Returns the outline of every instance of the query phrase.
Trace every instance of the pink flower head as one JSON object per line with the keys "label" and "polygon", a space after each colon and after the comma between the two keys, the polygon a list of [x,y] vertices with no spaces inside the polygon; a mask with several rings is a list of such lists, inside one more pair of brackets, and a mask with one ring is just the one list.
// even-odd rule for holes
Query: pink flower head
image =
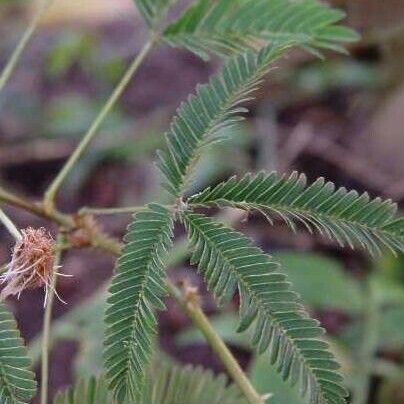
{"label": "pink flower head", "polygon": [[40,287],[44,287],[45,291],[45,304],[46,304],[48,293],[48,289],[52,288],[51,283],[52,277],[56,269],[54,265],[55,242],[51,235],[43,228],[36,229],[29,227],[21,231],[22,235],[21,239],[17,241],[13,249],[11,261],[7,264],[5,273],[1,275],[2,283],[7,282],[7,286],[1,292],[0,297],[3,301],[6,297],[17,295],[18,299],[22,291],[26,289],[34,289]]}

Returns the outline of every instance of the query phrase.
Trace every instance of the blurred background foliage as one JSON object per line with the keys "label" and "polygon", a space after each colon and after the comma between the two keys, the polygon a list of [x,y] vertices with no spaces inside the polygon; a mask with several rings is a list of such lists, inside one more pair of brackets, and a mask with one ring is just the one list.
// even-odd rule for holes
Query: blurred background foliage
{"label": "blurred background foliage", "polygon": [[[362,41],[350,48],[350,56],[332,56],[323,61],[298,52],[280,63],[250,106],[250,119],[229,134],[230,141],[211,150],[200,163],[198,174],[193,178],[193,192],[236,173],[265,168],[289,172],[293,170],[303,171],[311,178],[323,176],[337,184],[392,198],[402,207],[404,200],[403,119],[404,101],[404,2],[400,0],[334,0],[335,4],[347,10],[347,23],[362,32]],[[66,159],[121,75],[128,61],[144,42],[145,31],[131,0],[56,0],[30,45],[14,77],[0,97],[0,182],[6,186],[33,198],[38,197]],[[225,216],[280,261],[310,310],[329,332],[333,348],[342,363],[347,385],[352,389],[352,403],[404,403],[404,258],[395,259],[388,254],[376,260],[299,231],[293,237],[282,225],[271,228],[258,216],[246,216],[230,211]],[[220,63],[214,59],[207,65],[186,52],[159,47],[148,59],[105,124],[91,152],[82,159],[58,199],[62,210],[73,211],[82,206],[103,207],[136,205],[161,198],[157,172],[151,161],[156,149],[162,146],[162,135],[175,109],[199,82],[204,82]],[[85,377],[101,371],[101,361],[105,283],[112,271],[112,259],[91,251],[73,251],[66,256],[64,267],[74,278],[61,279],[59,289],[68,306],[56,303],[50,380],[52,391],[70,384],[74,377]],[[300,403],[298,395],[286,388],[267,361],[255,357],[246,344],[247,336],[236,334],[236,303],[218,311],[208,296],[199,277],[187,264],[183,241],[176,247],[170,270],[177,280],[187,279],[200,287],[204,308],[260,391],[274,393],[270,403]],[[197,331],[190,326],[186,318],[168,301],[169,311],[160,315],[160,349],[172,360],[203,365],[217,371],[222,369]],[[37,4],[27,0],[0,0],[0,64],[4,64]],[[13,301],[12,306],[36,364],[39,358],[40,329],[43,315],[40,292],[34,291],[22,296],[19,303]],[[123,234],[129,216],[101,218],[104,229],[119,237]],[[7,211],[21,227],[44,224],[38,219],[11,208]],[[1,262],[7,262],[11,241],[6,232],[0,231]],[[181,238],[182,228],[175,230]]]}

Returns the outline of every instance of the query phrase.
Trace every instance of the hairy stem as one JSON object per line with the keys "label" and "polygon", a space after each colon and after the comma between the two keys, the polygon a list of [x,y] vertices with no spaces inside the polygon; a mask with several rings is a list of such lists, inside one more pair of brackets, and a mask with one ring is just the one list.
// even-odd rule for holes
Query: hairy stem
{"label": "hairy stem", "polygon": [[31,201],[8,191],[7,191],[0,187],[0,201],[12,206],[16,207],[31,213],[36,216],[41,217],[55,223],[68,229],[75,227],[74,221],[71,216],[59,212],[55,210],[51,212],[46,212],[42,204],[38,204]]}
{"label": "hairy stem", "polygon": [[40,20],[44,14],[53,2],[53,0],[43,0],[41,4],[39,9],[25,31],[19,42],[15,48],[7,63],[3,69],[0,76],[0,92],[1,92],[11,76],[23,52],[30,40],[36,30]]}
{"label": "hairy stem", "polygon": [[66,162],[59,173],[47,189],[44,200],[44,207],[46,212],[51,212],[54,207],[54,200],[59,189],[67,176],[84,153],[98,132],[99,128],[126,88],[141,64],[152,49],[157,39],[156,37],[152,36],[151,38],[137,55],[131,64],[107,101],[104,105],[73,153]]}
{"label": "hairy stem", "polygon": [[22,237],[19,231],[12,221],[10,219],[4,212],[1,208],[0,211],[0,220],[10,233],[17,241],[21,239]]}
{"label": "hairy stem", "polygon": [[245,396],[250,404],[265,404],[264,399],[254,388],[236,360],[223,341],[212,326],[208,318],[203,312],[194,296],[190,298],[168,280],[166,284],[170,294],[185,312],[202,333],[210,346],[222,363],[231,377],[238,386]]}
{"label": "hairy stem", "polygon": [[49,368],[49,351],[50,339],[51,321],[53,304],[55,293],[56,282],[57,276],[56,272],[58,268],[60,261],[62,250],[63,240],[62,236],[59,236],[57,246],[54,264],[54,271],[52,275],[50,284],[48,287],[48,298],[46,303],[43,326],[42,352],[41,361],[41,393],[40,404],[48,404],[48,390]]}

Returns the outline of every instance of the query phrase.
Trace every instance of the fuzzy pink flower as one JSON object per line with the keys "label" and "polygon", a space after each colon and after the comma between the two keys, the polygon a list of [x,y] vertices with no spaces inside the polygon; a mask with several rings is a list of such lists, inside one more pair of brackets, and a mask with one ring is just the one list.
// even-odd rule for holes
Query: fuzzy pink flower
{"label": "fuzzy pink flower", "polygon": [[[2,291],[0,295],[0,299],[3,300],[9,296],[15,295],[19,298],[22,291],[26,289],[34,289],[40,287],[44,287],[45,291],[45,300],[44,305],[46,304],[49,288],[53,288],[51,284],[52,277],[56,269],[54,264],[55,242],[49,233],[43,228],[36,229],[29,227],[21,231],[22,235],[21,239],[17,241],[13,249],[11,261],[7,264],[5,273],[1,275],[2,283],[7,282],[7,286]],[[55,291],[56,295],[60,298]]]}

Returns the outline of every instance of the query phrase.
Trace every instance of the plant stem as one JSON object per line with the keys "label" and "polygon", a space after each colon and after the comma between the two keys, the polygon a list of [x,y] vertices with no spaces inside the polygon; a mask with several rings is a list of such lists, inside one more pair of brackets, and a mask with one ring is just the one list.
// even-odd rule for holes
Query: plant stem
{"label": "plant stem", "polygon": [[0,92],[1,92],[11,76],[23,52],[35,31],[36,30],[40,20],[44,14],[50,6],[54,0],[43,0],[41,5],[31,22],[26,29],[24,33],[9,59],[7,63],[3,69],[0,78]]}
{"label": "plant stem", "polygon": [[124,91],[141,64],[152,49],[157,39],[155,36],[152,36],[135,58],[131,64],[107,101],[104,105],[77,147],[48,188],[45,194],[44,203],[45,212],[51,212],[54,207],[54,200],[60,187],[71,170],[87,149],[89,145],[96,135],[99,128]]}
{"label": "plant stem", "polygon": [[0,187],[0,201],[8,204],[8,205],[16,207],[31,213],[36,216],[44,218],[68,229],[74,228],[75,226],[74,222],[71,216],[61,213],[56,210],[52,212],[46,212],[41,204],[34,203],[31,201],[15,194],[5,190]]}
{"label": "plant stem", "polygon": [[205,338],[212,349],[221,361],[229,374],[245,396],[250,404],[263,404],[265,403],[264,399],[254,388],[236,360],[223,341],[212,326],[208,318],[203,312],[197,302],[197,299],[189,299],[173,284],[168,279],[166,284],[170,294],[204,335]]}
{"label": "plant stem", "polygon": [[[132,206],[132,207],[110,208],[89,208],[85,207],[81,209],[80,209],[79,213],[85,215],[105,215],[124,214],[128,214],[135,213],[141,211],[145,209],[145,206]],[[172,208],[172,206],[170,205],[163,205],[168,208]]]}
{"label": "plant stem", "polygon": [[9,218],[4,212],[1,208],[0,211],[0,220],[10,233],[17,241],[21,239],[22,237],[19,231],[12,221]]}
{"label": "plant stem", "polygon": [[63,240],[61,236],[58,237],[57,247],[55,255],[54,267],[55,269],[52,275],[48,295],[47,303],[45,309],[43,327],[42,351],[41,362],[41,393],[40,404],[48,404],[48,390],[49,368],[49,348],[51,324],[52,311],[57,277],[56,272],[59,265],[62,251]]}

